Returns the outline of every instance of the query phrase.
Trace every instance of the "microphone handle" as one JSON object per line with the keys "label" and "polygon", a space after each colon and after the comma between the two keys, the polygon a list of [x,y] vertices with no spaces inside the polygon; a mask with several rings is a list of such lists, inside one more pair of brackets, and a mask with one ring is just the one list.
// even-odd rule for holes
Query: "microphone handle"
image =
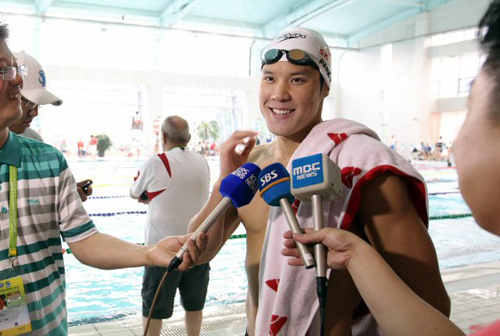
{"label": "microphone handle", "polygon": [[[279,201],[282,209],[289,225],[291,232],[298,234],[302,234],[303,232],[300,226],[291,206],[287,198],[283,198]],[[300,254],[302,260],[306,268],[306,269],[310,269],[316,265],[314,258],[309,250],[309,248],[301,243],[295,242]]]}
{"label": "microphone handle", "polygon": [[[315,231],[321,230],[324,226],[323,212],[322,199],[321,195],[316,194],[311,196],[313,216],[313,223]],[[315,258],[317,266],[317,277],[326,277],[326,249],[324,245],[319,243],[314,246]]]}
{"label": "microphone handle", "polygon": [[[196,240],[200,232],[207,232],[216,221],[232,203],[231,199],[225,196],[218,205],[214,209],[198,228],[191,236],[190,240]],[[187,251],[188,247],[188,240],[181,248],[176,255],[178,259],[182,260],[183,254]]]}

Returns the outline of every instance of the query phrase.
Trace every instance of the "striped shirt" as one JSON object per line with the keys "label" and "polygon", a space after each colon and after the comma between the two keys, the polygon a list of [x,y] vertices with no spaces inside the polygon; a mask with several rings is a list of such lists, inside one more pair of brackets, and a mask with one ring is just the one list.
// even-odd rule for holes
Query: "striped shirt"
{"label": "striped shirt", "polygon": [[61,236],[68,243],[80,241],[98,232],[96,228],[83,207],[77,191],[74,178],[63,155],[52,146],[30,139],[18,136],[10,131],[8,139],[0,151],[0,271],[10,267],[8,255],[9,241],[9,165],[18,166],[18,236],[17,240],[18,262],[23,271],[23,279],[32,327],[34,331],[24,335],[67,335],[67,316],[65,298],[65,274],[61,240]]}

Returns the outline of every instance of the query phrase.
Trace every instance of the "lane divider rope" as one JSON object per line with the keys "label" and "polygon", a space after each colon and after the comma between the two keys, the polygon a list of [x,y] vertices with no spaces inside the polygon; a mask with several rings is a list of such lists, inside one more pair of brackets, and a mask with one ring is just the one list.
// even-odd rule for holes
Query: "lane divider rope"
{"label": "lane divider rope", "polygon": [[[453,214],[449,215],[433,216],[429,217],[429,220],[439,220],[452,219],[472,217],[472,213],[467,213],[463,214]],[[139,213],[142,214],[147,212],[145,211],[131,211],[127,212],[123,212],[103,214],[90,214],[90,216],[113,216],[119,214],[135,214]],[[248,236],[245,234],[237,234],[229,237],[230,240],[234,239],[238,239],[245,238]],[[66,249],[63,248],[63,253],[71,254],[72,252],[70,248]],[[144,245],[144,243],[137,243],[137,245]]]}

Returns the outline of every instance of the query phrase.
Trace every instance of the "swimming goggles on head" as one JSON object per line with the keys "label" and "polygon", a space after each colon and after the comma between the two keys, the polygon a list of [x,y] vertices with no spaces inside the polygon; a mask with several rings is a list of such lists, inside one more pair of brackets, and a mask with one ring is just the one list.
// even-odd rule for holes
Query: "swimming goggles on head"
{"label": "swimming goggles on head", "polygon": [[319,67],[309,55],[305,51],[298,49],[287,50],[281,49],[269,49],[263,56],[261,68],[267,64],[272,64],[278,62],[282,57],[284,52],[287,59],[290,63],[297,65],[308,65],[314,68],[319,71]]}

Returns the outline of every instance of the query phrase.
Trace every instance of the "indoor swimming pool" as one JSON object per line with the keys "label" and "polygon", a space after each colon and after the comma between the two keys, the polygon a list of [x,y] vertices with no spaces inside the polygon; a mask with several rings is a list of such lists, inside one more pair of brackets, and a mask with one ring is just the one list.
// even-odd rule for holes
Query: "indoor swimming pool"
{"label": "indoor swimming pool", "polygon": [[[430,212],[431,221],[429,231],[436,247],[441,269],[444,269],[478,263],[500,260],[500,238],[481,230],[474,222],[473,218],[465,216],[471,212],[458,191],[458,183],[455,169],[447,167],[445,162],[415,162],[415,166],[422,174],[428,184]],[[140,294],[143,270],[139,268],[110,271],[104,271],[81,265],[72,254],[65,254],[67,293],[68,321],[70,325],[92,323],[138,314],[141,310],[141,301]],[[104,161],[69,160],[70,166],[77,180],[92,178],[94,182],[94,195],[84,204],[99,230],[133,243],[142,243],[147,206],[139,204],[128,197],[128,188],[143,160],[108,159]],[[230,239],[211,264],[210,282],[205,308],[215,309],[230,304],[245,301],[247,284],[244,263],[246,245],[244,239]],[[216,158],[208,158],[211,168],[212,182],[218,176],[218,162]],[[244,229],[240,227],[234,234],[245,234]],[[460,218],[450,218],[457,214],[466,215]],[[177,299],[176,310],[180,308]]]}

